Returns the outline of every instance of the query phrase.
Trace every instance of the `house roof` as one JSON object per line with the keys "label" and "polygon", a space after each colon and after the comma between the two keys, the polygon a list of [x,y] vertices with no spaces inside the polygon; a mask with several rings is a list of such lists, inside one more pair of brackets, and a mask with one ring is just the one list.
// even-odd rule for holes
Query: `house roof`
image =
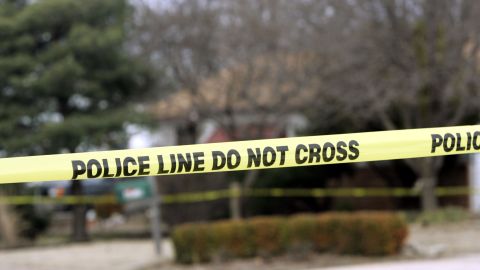
{"label": "house roof", "polygon": [[152,105],[151,110],[156,119],[167,120],[179,120],[188,118],[190,114],[194,113],[202,115],[221,114],[229,110],[236,113],[277,112],[298,110],[308,102],[315,98],[315,92],[311,85],[312,81],[310,66],[312,57],[306,53],[290,54],[263,56],[249,62],[222,69],[215,75],[200,82],[198,89],[194,92],[190,89],[179,90]]}

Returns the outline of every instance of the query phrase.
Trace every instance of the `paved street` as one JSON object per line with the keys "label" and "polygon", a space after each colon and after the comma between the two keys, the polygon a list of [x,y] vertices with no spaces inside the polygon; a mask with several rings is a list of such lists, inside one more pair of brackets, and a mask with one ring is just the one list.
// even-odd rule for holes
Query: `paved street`
{"label": "paved street", "polygon": [[[145,240],[136,240],[134,241],[121,241],[99,242],[51,247],[34,248],[5,251],[0,252],[0,270],[37,270],[66,269],[73,270],[94,269],[137,270],[149,265],[157,265],[158,260],[155,255],[151,241]],[[359,265],[323,268],[307,267],[298,262],[286,262],[279,264],[260,264],[255,260],[237,261],[232,264],[222,265],[201,265],[186,267],[170,264],[154,267],[148,269],[166,268],[181,269],[272,269],[341,270],[422,270],[430,269],[441,270],[475,270],[480,269],[480,253],[468,255],[462,255],[438,259],[426,259],[410,261],[397,261],[391,262],[369,263],[358,261]],[[171,247],[167,247],[168,253],[172,252]]]}
{"label": "paved street", "polygon": [[[480,240],[480,223],[476,220],[447,224],[426,227],[422,226],[412,225],[410,231],[409,241],[417,243],[422,247],[432,247],[436,245],[441,245],[446,247],[442,258],[428,259],[410,259],[405,255],[397,257],[383,258],[352,256],[340,256],[332,254],[320,254],[311,256],[304,260],[296,260],[289,257],[281,257],[266,261],[257,258],[227,262],[187,266],[170,263],[159,263],[159,258],[155,255],[152,241],[147,239],[141,240],[130,240],[96,241],[88,243],[72,244],[26,248],[0,251],[0,270],[56,270],[60,269],[77,270],[89,269],[98,270],[108,269],[123,270],[155,270],[160,269],[183,270],[241,270],[260,269],[279,270],[296,269],[315,270],[319,269],[340,270],[423,270],[429,269],[442,270],[475,270],[480,269]],[[173,258],[172,244],[165,240],[163,245],[165,257]]]}
{"label": "paved street", "polygon": [[[368,264],[357,266],[336,267],[328,268],[321,268],[323,270],[392,270],[425,270],[429,269],[442,270],[476,270],[480,269],[480,254],[473,254],[475,255],[462,256],[450,258],[423,260],[404,262],[378,263],[372,264]],[[319,268],[315,268],[315,269],[321,269]]]}

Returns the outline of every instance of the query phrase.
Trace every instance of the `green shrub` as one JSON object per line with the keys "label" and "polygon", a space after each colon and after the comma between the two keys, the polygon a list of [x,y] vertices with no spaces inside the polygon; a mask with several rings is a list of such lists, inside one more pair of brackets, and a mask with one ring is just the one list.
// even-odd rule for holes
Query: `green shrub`
{"label": "green shrub", "polygon": [[331,225],[335,224],[335,228],[329,227],[333,229],[332,230],[333,243],[331,247],[334,252],[341,254],[360,254],[360,234],[361,230],[359,220],[356,216],[352,215],[332,215],[328,221]]}
{"label": "green shrub", "polygon": [[282,243],[282,235],[283,229],[285,222],[285,218],[273,217],[257,217],[251,219],[247,221],[248,226],[250,226],[252,233],[254,248],[256,254],[264,257],[268,257],[279,254],[284,250]]}
{"label": "green shrub", "polygon": [[244,221],[219,221],[221,222],[212,223],[210,227],[212,235],[214,235],[213,244],[217,249],[214,255],[223,259],[232,257],[243,258],[251,257],[255,255],[254,246],[251,228]]}
{"label": "green shrub", "polygon": [[188,264],[192,263],[209,262],[215,249],[215,240],[212,233],[211,226],[207,224],[192,224],[183,225],[174,230],[172,237],[174,243],[175,251],[177,255],[176,259],[180,263]]}
{"label": "green shrub", "polygon": [[318,223],[317,216],[308,214],[301,214],[290,217],[285,223],[284,229],[283,236],[284,245],[294,245],[307,243],[311,243],[316,234],[316,228]]}
{"label": "green shrub", "polygon": [[314,240],[317,235],[317,216],[309,214],[302,214],[293,216],[286,220],[284,227],[283,225],[282,240],[282,245],[287,253],[289,253],[297,258],[303,258],[309,253],[314,250]]}
{"label": "green shrub", "polygon": [[407,224],[401,216],[388,213],[374,212],[359,212],[352,214],[334,214],[323,217],[323,221],[328,229],[327,235],[331,235],[330,247],[335,252],[341,254],[378,255],[390,255],[398,253],[407,235]]}
{"label": "green shrub", "polygon": [[368,255],[392,255],[398,253],[407,235],[407,225],[402,217],[383,213],[360,213],[353,219],[358,223],[357,232],[359,241],[358,252],[359,254]]}
{"label": "green shrub", "polygon": [[335,251],[339,245],[341,245],[342,238],[341,237],[343,232],[342,229],[342,225],[344,221],[350,214],[346,213],[332,212],[333,213],[328,213],[317,216],[317,223],[315,227],[314,246],[315,250],[319,252],[330,251]]}
{"label": "green shrub", "polygon": [[258,217],[241,221],[222,221],[209,224],[187,224],[177,227],[172,234],[178,262],[185,263],[208,262],[215,258],[243,258],[255,256],[273,256],[288,252],[309,252],[313,251],[322,252],[329,251],[341,254],[353,254],[373,256],[391,255],[399,252],[407,236],[407,225],[403,217],[392,213],[372,212],[358,212],[356,213],[331,213],[319,215],[298,215],[287,218],[275,217]]}

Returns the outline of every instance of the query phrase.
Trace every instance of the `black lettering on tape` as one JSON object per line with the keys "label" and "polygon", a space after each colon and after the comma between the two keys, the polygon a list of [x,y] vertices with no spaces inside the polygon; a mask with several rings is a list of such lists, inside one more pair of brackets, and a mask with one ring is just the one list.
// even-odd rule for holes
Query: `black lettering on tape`
{"label": "black lettering on tape", "polygon": [[119,158],[115,158],[115,162],[117,170],[115,176],[116,177],[118,177],[122,175],[123,167],[121,163],[121,159]]}
{"label": "black lettering on tape", "polygon": [[104,179],[105,178],[112,177],[115,175],[109,173],[110,169],[108,164],[108,160],[106,159],[102,159],[104,173],[103,174]]}
{"label": "black lettering on tape", "polygon": [[185,156],[180,153],[177,154],[178,162],[178,172],[182,172],[185,168],[185,172],[190,172],[192,168],[192,161],[191,154],[189,153],[185,154]]}
{"label": "black lettering on tape", "polygon": [[205,162],[204,157],[204,153],[202,152],[193,152],[192,155],[193,155],[194,163],[193,171],[196,172],[204,171],[205,167],[204,166]]}
{"label": "black lettering on tape", "polygon": [[248,168],[252,167],[253,164],[255,164],[255,167],[259,167],[261,162],[261,153],[260,148],[256,148],[254,153],[253,150],[250,148],[247,149],[248,155],[248,162],[247,166]]}
{"label": "black lettering on tape", "polygon": [[126,157],[123,162],[123,166],[124,176],[132,176],[136,174],[138,170],[136,169],[131,169],[130,171],[130,165],[136,166],[137,164],[136,160],[132,157]]}
{"label": "black lettering on tape", "polygon": [[467,149],[466,149],[467,151],[471,149],[472,134],[469,132],[467,132]]}
{"label": "black lettering on tape", "polygon": [[[454,135],[450,133],[446,133],[444,136],[443,147],[445,152],[449,152],[453,150],[455,146],[455,139]],[[450,144],[449,142],[450,140]]]}
{"label": "black lettering on tape", "polygon": [[315,162],[320,162],[321,158],[320,156],[321,152],[321,148],[320,145],[316,144],[309,144],[309,156],[308,163],[312,163],[314,158],[315,158]]}
{"label": "black lettering on tape", "polygon": [[227,152],[227,166],[229,169],[233,169],[237,168],[240,164],[241,160],[241,157],[238,151],[234,149],[232,149]]}
{"label": "black lettering on tape", "polygon": [[74,180],[78,178],[78,176],[82,175],[86,173],[86,165],[83,161],[79,160],[72,160],[71,162],[72,164],[73,174],[71,179]]}
{"label": "black lettering on tape", "polygon": [[[87,163],[87,177],[90,178],[98,178],[102,173],[102,166],[99,161],[98,161],[95,159],[90,159]],[[94,167],[96,167],[95,172],[94,174]]]}
{"label": "black lettering on tape", "polygon": [[354,140],[350,140],[352,141],[349,141],[349,151],[352,153],[348,156],[350,160],[354,160],[358,158],[360,156],[360,152],[358,148],[356,148],[360,146],[359,145],[358,141]]}
{"label": "black lettering on tape", "polygon": [[[276,152],[272,147],[268,146],[264,148],[263,153],[262,162],[263,160],[263,165],[266,167],[272,166],[275,163],[276,159]],[[270,159],[269,157],[270,155]]]}
{"label": "black lettering on tape", "polygon": [[338,161],[342,161],[346,159],[348,154],[347,150],[345,149],[347,146],[347,145],[344,141],[341,141],[337,142],[337,153],[338,153],[336,158]]}
{"label": "black lettering on tape", "polygon": [[138,162],[139,166],[138,175],[144,176],[145,175],[149,175],[150,171],[149,170],[150,166],[148,162],[149,162],[149,157],[147,156],[139,156],[138,158]]}
{"label": "black lettering on tape", "polygon": [[161,155],[157,155],[157,159],[159,168],[158,169],[157,174],[167,174],[169,171],[165,169],[165,164],[163,158],[163,156]]}
{"label": "black lettering on tape", "polygon": [[462,146],[461,143],[461,135],[460,133],[456,133],[457,140],[456,151],[463,151],[465,150],[465,146]]}
{"label": "black lettering on tape", "polygon": [[177,165],[175,155],[173,154],[171,154],[169,155],[171,163],[171,167],[169,172],[171,173],[175,173]]}
{"label": "black lettering on tape", "polygon": [[335,157],[335,147],[332,143],[328,142],[326,142],[323,146],[322,156],[324,161],[327,162],[328,162],[332,161]]}
{"label": "black lettering on tape", "polygon": [[306,156],[301,157],[301,154],[304,153],[308,152],[308,148],[304,145],[302,144],[298,144],[295,151],[295,162],[300,165],[300,164],[304,164],[307,161],[308,157]]}
{"label": "black lettering on tape", "polygon": [[478,142],[478,137],[480,136],[480,132],[479,131],[475,131],[473,135],[473,140],[472,145],[475,151],[476,150],[480,150],[480,144]]}
{"label": "black lettering on tape", "polygon": [[288,146],[277,146],[276,149],[280,154],[280,161],[279,165],[284,165],[285,163],[286,155],[286,151],[288,151]]}
{"label": "black lettering on tape", "polygon": [[225,167],[226,161],[226,157],[224,153],[220,151],[212,151],[212,162],[213,162],[212,166],[212,170],[220,170]]}
{"label": "black lettering on tape", "polygon": [[441,146],[443,142],[443,139],[441,135],[437,134],[431,134],[432,142],[431,153],[435,153],[437,147]]}

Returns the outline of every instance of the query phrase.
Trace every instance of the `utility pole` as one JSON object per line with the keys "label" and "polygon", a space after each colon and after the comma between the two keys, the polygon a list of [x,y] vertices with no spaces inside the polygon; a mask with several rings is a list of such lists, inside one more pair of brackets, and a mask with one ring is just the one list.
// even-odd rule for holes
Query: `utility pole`
{"label": "utility pole", "polygon": [[161,219],[160,202],[161,204],[160,196],[158,195],[156,179],[152,176],[149,176],[148,179],[150,186],[152,190],[152,196],[150,200],[150,205],[151,213],[150,220],[152,237],[154,241],[155,249],[157,255],[162,255],[162,236]]}

